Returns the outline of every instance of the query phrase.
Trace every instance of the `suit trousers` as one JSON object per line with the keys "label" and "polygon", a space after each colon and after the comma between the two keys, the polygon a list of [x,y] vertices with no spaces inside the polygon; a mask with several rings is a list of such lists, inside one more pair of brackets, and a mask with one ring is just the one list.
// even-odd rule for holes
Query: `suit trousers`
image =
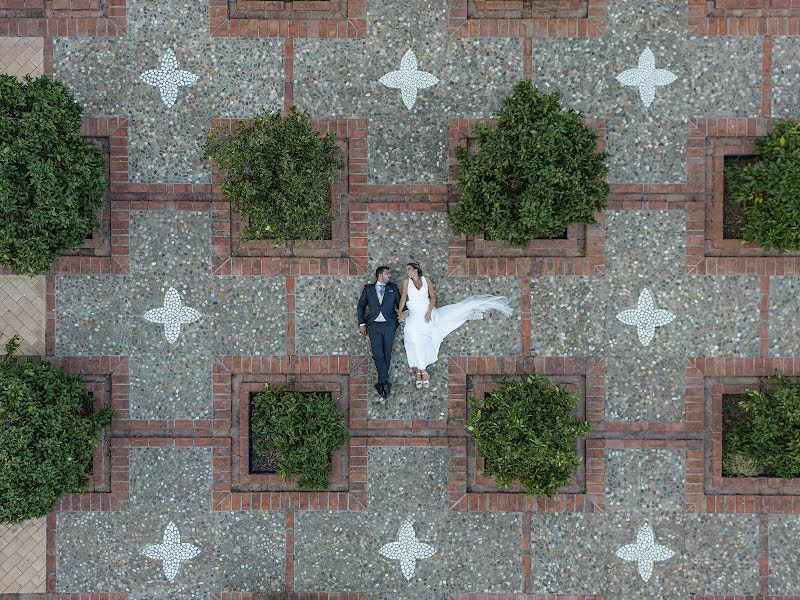
{"label": "suit trousers", "polygon": [[373,322],[369,324],[368,329],[372,352],[378,375],[378,384],[384,384],[388,382],[391,359],[391,355],[396,331],[396,324],[392,321],[384,322]]}

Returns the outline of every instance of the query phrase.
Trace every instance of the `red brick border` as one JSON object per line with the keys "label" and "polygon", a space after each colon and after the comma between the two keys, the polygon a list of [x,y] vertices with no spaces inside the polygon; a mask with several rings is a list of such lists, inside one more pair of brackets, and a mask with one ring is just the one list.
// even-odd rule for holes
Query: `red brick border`
{"label": "red brick border", "polygon": [[536,16],[526,17],[520,0],[483,2],[484,11],[475,12],[470,10],[470,0],[449,0],[449,26],[450,34],[456,37],[522,37],[553,38],[576,37],[600,37],[606,32],[606,0],[587,0],[586,17],[561,17],[557,12],[555,16]]}
{"label": "red brick border", "polygon": [[715,0],[715,7],[710,9],[707,0],[689,0],[688,12],[689,34],[693,36],[721,36],[730,35],[747,36],[780,35],[800,35],[800,7],[794,3],[771,0]]}
{"label": "red brick border", "polygon": [[[220,37],[245,37],[318,38],[325,39],[348,38],[364,38],[366,34],[366,0],[336,0],[332,2],[293,2],[304,6],[299,10],[270,10],[250,10],[254,7],[236,11],[231,15],[227,0],[210,0],[211,36]],[[260,2],[251,4],[273,5],[284,4],[283,2]],[[335,4],[335,8],[331,8],[325,4]]]}

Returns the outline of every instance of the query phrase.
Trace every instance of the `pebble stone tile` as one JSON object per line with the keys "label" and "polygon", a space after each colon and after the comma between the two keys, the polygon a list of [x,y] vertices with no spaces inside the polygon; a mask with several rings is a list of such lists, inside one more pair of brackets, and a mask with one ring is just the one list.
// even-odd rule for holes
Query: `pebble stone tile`
{"label": "pebble stone tile", "polygon": [[800,305],[797,300],[800,295],[800,284],[796,277],[769,277],[769,323],[768,328],[769,350],[770,356],[779,357],[788,357],[800,355],[800,337],[796,333],[800,327]]}
{"label": "pebble stone tile", "polygon": [[[531,525],[532,588],[534,593],[595,594],[626,600],[641,598],[661,598],[667,600],[682,600],[693,594],[757,594],[759,590],[758,565],[758,519],[756,515],[738,514],[686,514],[682,498],[685,460],[684,451],[653,449],[607,449],[606,509],[604,513],[533,513]],[[646,576],[652,559],[652,571]],[[648,528],[653,534],[651,545]]]}
{"label": "pebble stone tile", "polygon": [[609,0],[607,33],[599,39],[533,39],[533,81],[544,90],[561,89],[564,104],[581,111],[589,118],[606,119],[609,160],[609,180],[613,183],[681,183],[686,181],[687,119],[697,115],[760,117],[761,101],[760,61],[762,56],[760,39],[719,37],[699,38],[687,36],[686,3],[662,3],[657,7],[645,0]]}
{"label": "pebble stone tile", "polygon": [[202,158],[202,147],[213,118],[251,117],[261,108],[276,110],[282,108],[284,87],[282,41],[252,38],[229,39],[211,38],[208,1],[193,0],[177,3],[166,0],[129,0],[126,5],[127,35],[119,38],[61,37],[54,38],[53,59],[54,76],[66,83],[83,106],[85,116],[116,116],[129,118],[129,178],[133,183],[210,183],[209,163]]}
{"label": "pebble stone tile", "polygon": [[[294,42],[294,100],[317,118],[366,118],[368,122],[368,178],[370,183],[445,183],[447,179],[447,145],[448,119],[490,117],[500,108],[502,99],[522,75],[522,47],[520,39],[479,39],[464,41],[451,38],[447,35],[448,12],[447,0],[390,0],[367,3],[367,38],[362,41],[331,41],[300,38]],[[402,80],[413,84],[404,94],[398,88],[385,85],[380,80],[399,85]],[[403,71],[402,65],[412,66],[409,51],[414,53],[416,69]],[[387,77],[396,70],[409,75]],[[417,92],[411,104],[411,87]]]}
{"label": "pebble stone tile", "polygon": [[800,540],[800,522],[795,515],[769,515],[768,520],[769,562],[769,586],[771,594],[777,596],[795,596],[800,595],[800,575],[797,568],[798,540]]}
{"label": "pebble stone tile", "polygon": [[[281,590],[284,582],[285,554],[284,513],[275,511],[229,512],[211,512],[212,453],[210,448],[133,448],[130,457],[130,500],[128,511],[104,512],[66,512],[57,514],[56,547],[56,593],[99,592],[125,592],[132,598],[165,598],[208,599],[214,591],[275,592]],[[180,559],[180,569],[167,568],[168,561],[156,560],[154,546],[177,539],[170,534],[171,524],[175,527],[183,552],[176,555],[169,545],[158,552]],[[199,552],[192,557],[188,544]]]}
{"label": "pebble stone tile", "polygon": [[772,53],[772,69],[771,73],[772,85],[772,116],[781,119],[796,118],[800,110],[800,99],[797,94],[797,90],[800,85],[800,50],[795,37],[775,36],[773,40]]}
{"label": "pebble stone tile", "polygon": [[130,389],[130,418],[135,419],[190,419],[207,418],[211,415],[212,363],[214,355],[280,355],[286,352],[285,338],[288,324],[285,278],[281,277],[220,277],[211,275],[211,217],[209,213],[196,211],[130,211],[130,250],[131,274],[127,276],[59,276],[56,280],[56,353],[60,355],[124,355],[129,357]]}
{"label": "pebble stone tile", "polygon": [[609,376],[607,391],[608,415],[623,421],[655,420],[662,421],[682,420],[685,415],[683,404],[684,358],[689,357],[724,356],[759,356],[760,284],[755,278],[746,276],[690,276],[685,274],[686,254],[686,216],[682,210],[626,210],[606,212],[606,262],[604,275],[593,277],[533,277],[531,285],[531,346],[533,355],[605,357]]}
{"label": "pebble stone tile", "polygon": [[[447,499],[447,475],[448,449],[444,447],[417,448],[371,446],[368,451],[368,502],[366,511],[346,513],[325,511],[297,511],[295,518],[295,590],[299,592],[346,591],[369,591],[370,597],[404,597],[443,600],[458,592],[522,593],[521,516],[513,513],[470,513],[449,511]],[[426,558],[421,548],[407,547],[415,556],[413,575],[407,580],[399,560],[380,552],[388,544],[411,538],[397,535],[409,520],[413,523],[413,533],[417,541],[436,550]]]}

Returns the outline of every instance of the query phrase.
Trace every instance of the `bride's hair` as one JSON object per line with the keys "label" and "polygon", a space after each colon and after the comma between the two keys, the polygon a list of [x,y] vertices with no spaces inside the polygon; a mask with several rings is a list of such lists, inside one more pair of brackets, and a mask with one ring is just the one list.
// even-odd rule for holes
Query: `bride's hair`
{"label": "bride's hair", "polygon": [[423,272],[419,263],[414,262],[410,262],[406,265],[413,268],[417,271],[418,277],[422,277],[423,276]]}

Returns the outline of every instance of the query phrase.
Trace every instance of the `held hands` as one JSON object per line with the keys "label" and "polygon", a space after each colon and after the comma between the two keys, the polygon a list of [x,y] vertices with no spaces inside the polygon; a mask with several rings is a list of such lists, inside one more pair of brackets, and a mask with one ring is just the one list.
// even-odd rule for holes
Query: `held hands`
{"label": "held hands", "polygon": [[398,314],[398,318],[400,321],[404,321],[407,319],[408,315],[408,311],[400,312],[398,308],[397,310]]}

